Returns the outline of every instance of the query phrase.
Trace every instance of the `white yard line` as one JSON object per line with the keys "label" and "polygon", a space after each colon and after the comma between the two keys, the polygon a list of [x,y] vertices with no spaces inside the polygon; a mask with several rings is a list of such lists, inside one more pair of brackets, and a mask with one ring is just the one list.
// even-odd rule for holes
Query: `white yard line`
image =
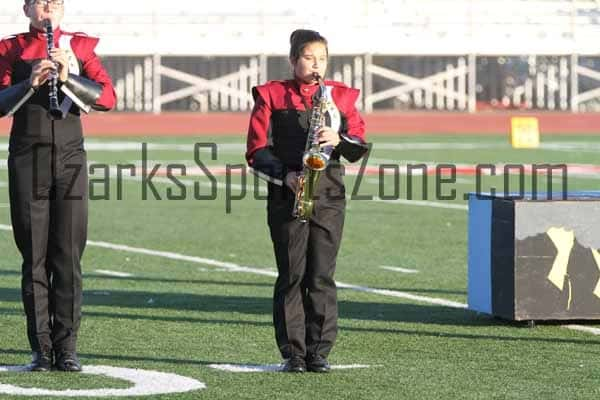
{"label": "white yard line", "polygon": [[600,335],[600,328],[590,327],[591,326],[576,325],[572,324],[570,325],[562,325],[562,327],[573,330],[578,331],[584,332],[591,333],[595,335]]}
{"label": "white yard line", "polygon": [[[193,167],[198,167],[198,163],[195,161],[190,159],[174,160],[145,160],[138,159],[134,160],[129,160],[121,164],[132,164],[138,167],[142,167],[144,164],[148,166],[152,166],[160,164],[163,165],[173,165],[177,164],[184,165],[188,168]],[[99,164],[98,162],[94,161],[95,164]],[[206,163],[208,168],[211,166]],[[203,163],[206,162],[202,159]]]}
{"label": "white yard line", "polygon": [[390,159],[374,157],[370,156],[368,159],[369,164],[379,165],[380,164],[406,165],[411,164],[409,165],[426,164],[435,164],[434,162],[428,161],[407,160],[401,159],[403,160],[397,159]]}
{"label": "white yard line", "polygon": [[457,184],[467,184],[472,185],[476,182],[476,178],[474,177],[470,178],[456,178],[456,180],[455,180]]}
{"label": "white yard line", "polygon": [[[195,148],[195,143],[180,144],[170,143],[133,142],[129,141],[118,142],[120,141],[106,142],[87,139],[85,145],[86,151],[104,151],[111,152],[134,151],[142,151],[142,143],[147,143],[147,151],[181,151],[193,153]],[[220,152],[239,152],[241,155],[246,149],[246,143],[216,143],[217,147],[217,154]],[[208,147],[203,146],[199,149],[203,153],[208,153],[212,150]]]}
{"label": "white yard line", "polygon": [[[244,266],[228,262],[224,262],[212,259],[185,255],[177,253],[164,251],[160,251],[124,245],[98,241],[92,241],[88,240],[87,245],[94,247],[98,247],[103,248],[153,256],[176,260],[208,265],[225,269],[230,271],[245,272],[273,277],[277,277],[277,272],[263,269]],[[1,230],[6,225],[0,225]]]}
{"label": "white yard line", "polygon": [[444,306],[453,308],[466,309],[468,304],[461,303],[439,298],[416,295],[407,292],[385,289],[379,289],[363,286],[343,283],[343,282],[336,281],[337,288],[341,288],[348,289],[365,293],[375,294],[390,297],[401,298],[414,301]]}
{"label": "white yard line", "polygon": [[[502,148],[511,148],[508,144],[499,142],[497,143],[460,143],[418,142],[396,143],[378,142],[373,144],[375,149],[390,150],[430,150],[463,149],[468,150],[479,149]],[[112,152],[129,151],[141,151],[143,142],[119,141],[106,142],[87,139],[85,146],[86,150],[91,151],[108,151]],[[146,142],[148,150],[186,151],[190,152],[194,152],[194,143],[181,144],[169,143],[156,143]],[[218,152],[223,151],[227,152],[234,151],[244,152],[246,148],[246,143],[216,143]],[[201,151],[205,152],[210,151],[204,146]]]}
{"label": "white yard line", "polygon": [[[159,251],[104,242],[88,241],[88,245],[105,248],[161,257],[165,258],[214,266],[238,272],[245,272],[273,277],[277,277],[277,272],[263,269],[244,266],[228,262],[224,262],[216,260],[192,256],[171,252]],[[458,308],[466,308],[466,304],[450,301],[443,299],[414,295],[406,292],[391,290],[370,288],[336,281],[338,287],[367,293],[371,293],[429,303]]]}
{"label": "white yard line", "polygon": [[[55,390],[31,387],[24,387],[8,384],[0,384],[0,393],[23,396],[31,396],[36,397],[41,396],[64,397],[107,397],[111,398],[119,397],[143,396],[176,393],[182,393],[206,389],[206,384],[195,379],[175,374],[149,370],[103,366],[85,365],[81,373],[91,375],[102,375],[116,379],[124,380],[132,383],[131,387],[124,389],[114,389],[108,388]],[[0,372],[23,372],[28,370],[27,366],[0,366]]]}
{"label": "white yard line", "polygon": [[[240,373],[272,372],[278,372],[282,371],[282,364],[267,364],[263,365],[245,364],[209,364],[208,367],[214,369],[227,372]],[[331,368],[335,370],[353,369],[364,368],[370,368],[370,365],[356,364],[350,364],[348,365],[331,365]]]}
{"label": "white yard line", "polygon": [[99,270],[94,270],[93,272],[103,275],[114,277],[127,278],[135,276],[133,274],[115,271],[98,269]]}
{"label": "white yard line", "polygon": [[[485,143],[452,143],[430,142],[417,142],[395,143],[377,142],[373,144],[373,149],[394,150],[466,150],[489,149],[512,149],[508,143],[499,142]],[[545,142],[540,144],[540,149],[554,151],[571,151],[575,150],[580,151],[596,151],[600,150],[600,143],[596,142]]]}
{"label": "white yard line", "polygon": [[[155,250],[105,242],[88,240],[87,245],[93,247],[97,247],[159,257],[176,260],[213,266],[237,272],[244,272],[272,277],[277,277],[278,273],[270,270],[239,265],[234,263],[220,261],[212,259],[185,255],[179,253]],[[466,304],[460,303],[438,298],[434,298],[416,295],[406,292],[383,289],[379,289],[345,283],[336,281],[337,287],[366,293],[370,293],[428,303],[458,308],[466,308]],[[0,230],[11,230],[11,227],[7,225],[0,225]]]}
{"label": "white yard line", "polygon": [[494,149],[503,148],[510,149],[510,145],[502,142],[490,143],[453,143],[431,142],[411,142],[399,143],[377,142],[373,144],[373,150],[464,150],[487,149]]}
{"label": "white yard line", "polygon": [[[208,265],[239,272],[243,272],[272,277],[277,277],[278,273],[270,270],[244,266],[229,262],[225,262],[212,259],[186,255],[174,252],[160,251],[130,246],[99,241],[92,241],[88,240],[87,245],[97,247],[159,257],[176,260]],[[425,296],[416,295],[406,292],[394,290],[373,288],[336,281],[337,287],[356,291],[390,297],[401,298],[413,301],[444,306],[452,308],[463,309],[467,309],[467,304],[444,299]],[[600,335],[600,328],[596,328],[579,325],[563,325],[562,327],[573,330],[582,331],[596,335]],[[0,224],[0,230],[12,231],[11,226]]]}
{"label": "white yard line", "polygon": [[459,204],[447,202],[446,203],[420,200],[407,200],[403,199],[387,200],[374,196],[372,201],[384,203],[408,205],[413,206],[452,209],[467,211],[469,207],[465,204]]}
{"label": "white yard line", "polygon": [[540,148],[544,150],[569,151],[571,151],[596,152],[600,149],[600,143],[596,142],[546,142],[540,144]]}
{"label": "white yard line", "polygon": [[395,272],[405,273],[412,274],[420,272],[417,270],[404,268],[391,266],[380,266],[381,269],[383,269]]}
{"label": "white yard line", "polygon": [[6,203],[0,203],[0,208],[10,208],[10,204]]}

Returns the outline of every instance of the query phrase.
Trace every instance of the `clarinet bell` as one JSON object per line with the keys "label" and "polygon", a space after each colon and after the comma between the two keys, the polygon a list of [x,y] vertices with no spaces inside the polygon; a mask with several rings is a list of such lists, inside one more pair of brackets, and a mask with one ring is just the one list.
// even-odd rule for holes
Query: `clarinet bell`
{"label": "clarinet bell", "polygon": [[53,120],[58,120],[63,119],[63,113],[58,104],[55,105],[51,104],[48,111],[48,117]]}

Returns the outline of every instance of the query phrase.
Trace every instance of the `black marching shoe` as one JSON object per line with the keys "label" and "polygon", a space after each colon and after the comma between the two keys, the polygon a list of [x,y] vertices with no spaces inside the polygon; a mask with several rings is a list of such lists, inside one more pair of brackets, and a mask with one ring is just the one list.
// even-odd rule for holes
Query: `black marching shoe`
{"label": "black marching shoe", "polygon": [[58,370],[68,372],[81,372],[82,368],[79,360],[75,351],[61,351],[56,353],[55,368]]}
{"label": "black marching shoe", "polygon": [[304,359],[299,356],[292,356],[291,358],[286,360],[282,368],[282,372],[301,373],[306,372],[306,363]]}
{"label": "black marching shoe", "polygon": [[326,358],[319,355],[312,355],[307,358],[307,367],[308,371],[313,372],[322,373],[326,373],[330,372],[331,367]]}
{"label": "black marching shoe", "polygon": [[36,351],[32,353],[32,361],[29,366],[29,370],[35,372],[47,372],[51,370],[52,364],[52,351]]}

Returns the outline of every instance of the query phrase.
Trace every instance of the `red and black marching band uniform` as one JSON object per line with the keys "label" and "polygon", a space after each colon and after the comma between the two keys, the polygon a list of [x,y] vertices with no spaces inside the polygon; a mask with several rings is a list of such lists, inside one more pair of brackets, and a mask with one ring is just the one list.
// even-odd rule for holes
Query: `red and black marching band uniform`
{"label": "red and black marching band uniform", "polygon": [[333,346],[337,333],[337,301],[334,275],[338,250],[341,240],[345,211],[345,191],[342,179],[343,174],[339,160],[341,156],[352,162],[358,160],[366,152],[364,123],[355,106],[359,91],[334,81],[325,81],[338,113],[338,131],[342,140],[333,153],[327,169],[322,173],[317,190],[317,197],[312,216],[306,224],[292,216],[295,194],[283,183],[288,171],[302,171],[302,157],[306,144],[313,101],[318,101],[319,86],[302,83],[296,80],[272,81],[252,89],[255,103],[250,120],[246,156],[249,164],[257,174],[269,181],[267,206],[268,222],[278,270],[278,277],[275,283],[273,313],[276,340],[283,358],[299,357],[309,359],[317,355],[326,358]]}
{"label": "red and black marching band uniform", "polygon": [[87,163],[84,149],[79,107],[60,90],[60,85],[71,87],[70,95],[84,103],[95,98],[94,104],[87,104],[98,110],[107,111],[115,106],[115,95],[111,80],[94,51],[99,39],[78,33],[72,34],[56,29],[54,33],[55,47],[61,47],[58,43],[68,43],[75,56],[71,61],[77,64],[79,74],[70,73],[67,83],[59,84],[59,103],[63,106],[63,119],[52,120],[48,115],[49,101],[48,82],[36,90],[30,87],[29,79],[34,61],[47,58],[47,43],[45,32],[30,27],[30,31],[0,41],[0,116],[14,115],[10,136],[8,161],[11,216],[15,240],[23,258],[22,271],[22,297],[27,318],[27,332],[32,351],[47,353],[52,350],[56,353],[75,350],[81,315],[82,289],[80,260],[85,247],[87,231]]}

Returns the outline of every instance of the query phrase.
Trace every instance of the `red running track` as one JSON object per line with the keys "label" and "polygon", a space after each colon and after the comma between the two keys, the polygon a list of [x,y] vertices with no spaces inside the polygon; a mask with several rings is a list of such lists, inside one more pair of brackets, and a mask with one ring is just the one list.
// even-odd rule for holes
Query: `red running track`
{"label": "red running track", "polygon": [[[404,113],[392,112],[378,112],[364,115],[368,133],[373,134],[405,135],[412,134],[508,134],[510,127],[510,117],[515,116],[533,116],[539,119],[540,130],[542,134],[600,134],[600,113],[582,113],[578,114],[553,112],[537,113],[483,112],[472,114],[465,113],[415,112]],[[83,117],[86,135],[107,136],[184,136],[225,134],[244,135],[247,130],[249,113],[164,113],[160,115],[145,113],[114,113],[105,114],[95,113]],[[0,136],[9,134],[11,120],[3,117],[0,121]]]}

